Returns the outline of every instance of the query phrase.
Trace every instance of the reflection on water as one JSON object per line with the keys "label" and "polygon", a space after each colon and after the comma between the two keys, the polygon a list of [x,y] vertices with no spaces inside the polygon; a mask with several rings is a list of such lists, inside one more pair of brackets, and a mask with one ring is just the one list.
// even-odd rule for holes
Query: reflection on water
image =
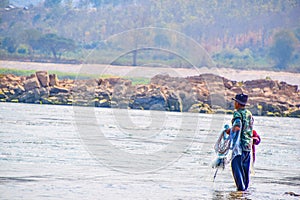
{"label": "reflection on water", "polygon": [[[115,116],[124,113],[105,109],[95,109],[97,124],[103,132],[105,143],[97,138],[92,142],[83,139],[83,135],[78,131],[73,108],[64,106],[56,106],[21,104],[0,103],[0,199],[295,199],[300,198],[290,195],[300,193],[300,148],[300,140],[298,134],[300,127],[300,119],[285,118],[255,117],[255,128],[261,136],[262,142],[257,148],[257,160],[255,166],[255,174],[252,178],[248,192],[237,192],[234,183],[229,166],[219,171],[213,183],[213,176],[216,171],[209,166],[215,157],[213,146],[218,134],[217,130],[225,123],[230,121],[231,116],[209,115],[183,113],[148,113],[144,111],[134,111],[130,112],[131,123],[120,124],[117,120],[127,120],[127,116]],[[101,153],[92,151],[85,141],[95,145],[103,144]],[[83,124],[90,124],[89,117],[81,119]],[[163,124],[163,127],[153,127],[153,124]],[[132,156],[131,160],[125,157],[117,157],[123,155]],[[157,161],[166,161],[164,156],[170,158],[167,163]],[[179,144],[172,146],[174,139]],[[164,116],[163,123],[154,120],[160,120]],[[196,131],[193,124],[196,117]],[[118,149],[119,154],[115,153],[114,149]],[[214,121],[215,117],[221,120]],[[149,118],[154,121],[149,122]]]}

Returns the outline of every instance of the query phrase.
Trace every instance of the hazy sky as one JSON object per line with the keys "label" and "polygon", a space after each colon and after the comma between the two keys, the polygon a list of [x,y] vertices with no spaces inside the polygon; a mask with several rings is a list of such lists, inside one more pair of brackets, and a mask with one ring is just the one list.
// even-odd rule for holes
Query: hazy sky
{"label": "hazy sky", "polygon": [[43,0],[26,0],[28,1],[20,0],[10,0],[10,4],[17,6],[29,6],[31,4],[35,5],[41,2],[43,2]]}
{"label": "hazy sky", "polygon": [[[17,6],[23,7],[25,6],[29,6],[31,4],[36,5],[36,4],[44,2],[44,0],[10,0],[10,4]],[[73,0],[73,3],[75,4],[79,1],[77,0]],[[64,0],[61,1],[64,2]]]}

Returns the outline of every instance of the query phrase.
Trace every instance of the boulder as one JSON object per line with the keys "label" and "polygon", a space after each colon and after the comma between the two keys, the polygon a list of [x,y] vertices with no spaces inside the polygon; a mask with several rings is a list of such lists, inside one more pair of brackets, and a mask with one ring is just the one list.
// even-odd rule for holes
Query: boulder
{"label": "boulder", "polygon": [[182,112],[182,104],[181,100],[174,91],[170,91],[172,92],[164,93],[164,94],[166,101],[166,107],[168,108],[165,108],[169,111]]}
{"label": "boulder", "polygon": [[98,107],[103,107],[107,108],[111,107],[111,102],[106,99],[102,99],[100,100],[95,102],[95,106]]}
{"label": "boulder", "polygon": [[26,81],[25,79],[24,85],[25,91],[29,91],[34,89],[36,88],[40,88],[40,86],[39,82],[36,77],[35,75],[31,76],[30,75],[30,79],[29,77]]}
{"label": "boulder", "polygon": [[300,118],[300,109],[296,109],[298,110],[295,110],[289,113],[288,116],[293,117],[295,117]]}
{"label": "boulder", "polygon": [[150,95],[146,95],[144,96],[138,96],[132,97],[132,101],[129,105],[130,108],[133,109],[154,110],[166,110],[166,102],[163,96],[161,95],[154,95],[156,96]]}
{"label": "boulder", "polygon": [[43,87],[48,87],[49,85],[49,79],[48,72],[44,71],[37,71],[36,74],[36,76],[42,88]]}
{"label": "boulder", "polygon": [[40,100],[40,93],[38,89],[36,87],[35,89],[28,91],[22,94],[19,98],[19,102],[30,103],[35,103]]}
{"label": "boulder", "polygon": [[0,89],[0,99],[6,99],[7,97],[4,92]]}
{"label": "boulder", "polygon": [[59,81],[56,74],[49,74],[49,86],[58,86],[59,82]]}
{"label": "boulder", "polygon": [[10,82],[19,82],[21,80],[20,77],[12,74],[7,74],[6,76],[6,80]]}
{"label": "boulder", "polygon": [[50,93],[49,89],[47,88],[39,88],[39,90],[40,96],[45,98],[49,97]]}
{"label": "boulder", "polygon": [[208,100],[208,104],[212,106],[219,106],[223,108],[225,108],[227,104],[226,98],[224,97],[226,97],[225,94],[219,93],[211,93]]}
{"label": "boulder", "polygon": [[60,93],[67,93],[70,91],[68,89],[61,87],[55,86],[51,88],[50,91],[50,95],[54,95]]}
{"label": "boulder", "polygon": [[270,88],[274,88],[278,87],[278,83],[276,81],[265,79],[259,79],[257,80],[245,81],[244,83],[244,87],[248,90],[254,88],[258,88],[263,89],[267,87]]}

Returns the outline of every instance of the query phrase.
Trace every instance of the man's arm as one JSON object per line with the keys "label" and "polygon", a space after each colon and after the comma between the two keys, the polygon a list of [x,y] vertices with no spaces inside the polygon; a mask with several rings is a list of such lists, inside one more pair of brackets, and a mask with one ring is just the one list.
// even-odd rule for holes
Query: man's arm
{"label": "man's arm", "polygon": [[228,135],[232,132],[239,132],[240,130],[241,124],[242,126],[241,119],[239,118],[235,118],[233,122],[233,124],[231,128],[229,128],[225,131]]}

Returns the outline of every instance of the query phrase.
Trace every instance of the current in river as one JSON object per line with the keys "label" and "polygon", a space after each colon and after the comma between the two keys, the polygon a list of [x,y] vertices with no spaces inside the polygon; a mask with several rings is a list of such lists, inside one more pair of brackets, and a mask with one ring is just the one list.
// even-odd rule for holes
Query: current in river
{"label": "current in river", "polygon": [[236,192],[230,164],[218,171],[215,181],[213,181],[215,170],[210,166],[216,155],[213,148],[221,129],[226,123],[230,124],[231,116],[216,114],[181,113],[154,111],[110,109],[47,105],[0,103],[0,199],[135,199],[295,199],[300,198],[285,194],[291,192],[300,194],[300,119],[294,118],[266,117],[255,117],[255,130],[261,135],[261,142],[256,148],[256,160],[248,191],[243,193]]}

